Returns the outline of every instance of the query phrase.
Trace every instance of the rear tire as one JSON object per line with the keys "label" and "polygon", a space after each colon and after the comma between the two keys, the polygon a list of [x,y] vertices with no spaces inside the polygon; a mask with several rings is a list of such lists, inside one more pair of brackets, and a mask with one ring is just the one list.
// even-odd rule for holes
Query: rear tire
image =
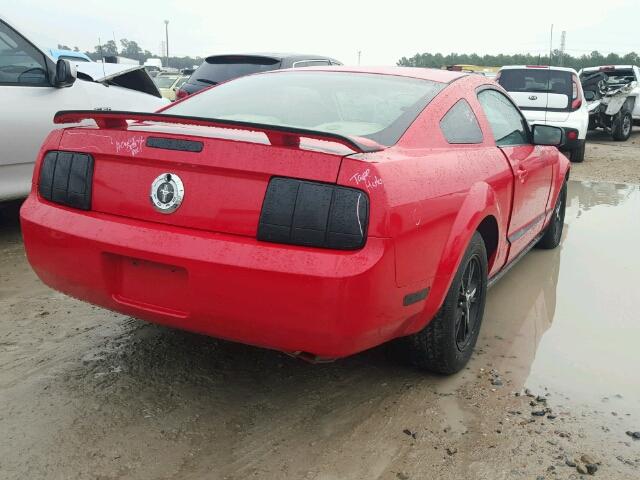
{"label": "rear tire", "polygon": [[626,141],[630,136],[632,131],[632,127],[633,121],[631,112],[627,110],[623,110],[618,114],[618,118],[615,119],[612,128],[612,136],[614,140],[619,141]]}
{"label": "rear tire", "polygon": [[470,242],[442,306],[430,323],[421,331],[397,341],[396,350],[414,366],[431,372],[448,375],[458,372],[468,363],[477,340],[484,312],[487,288],[487,256],[484,241],[477,231]]}
{"label": "rear tire", "polygon": [[549,224],[544,234],[536,246],[537,248],[546,249],[554,249],[560,244],[564,223],[566,205],[567,187],[567,183],[565,182],[562,187]]}
{"label": "rear tire", "polygon": [[585,148],[586,144],[583,140],[580,144],[580,146],[568,152],[570,161],[574,163],[579,163],[583,162],[585,153]]}

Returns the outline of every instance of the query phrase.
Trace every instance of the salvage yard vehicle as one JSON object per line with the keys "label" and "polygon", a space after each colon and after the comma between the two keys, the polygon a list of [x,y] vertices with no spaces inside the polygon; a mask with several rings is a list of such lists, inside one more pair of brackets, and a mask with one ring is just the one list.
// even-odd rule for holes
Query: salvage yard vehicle
{"label": "salvage yard vehicle", "polygon": [[569,159],[573,162],[580,162],[584,161],[586,135],[588,129],[589,115],[578,73],[572,68],[549,66],[530,65],[526,66],[506,66],[501,68],[498,74],[497,81],[511,96],[524,114],[530,125],[538,124],[558,126],[564,130],[566,139],[562,149],[568,153]]}
{"label": "salvage yard vehicle", "polygon": [[166,73],[160,73],[154,77],[154,81],[160,92],[163,97],[171,101],[176,101],[176,91],[187,81],[188,77],[180,74]]}
{"label": "salvage yard vehicle", "polygon": [[615,141],[626,141],[631,135],[633,121],[640,121],[640,68],[630,65],[586,67],[580,71],[580,78],[585,94],[585,98],[588,104],[589,118],[589,130],[601,128],[610,134]]}
{"label": "salvage yard vehicle", "polygon": [[314,362],[347,356],[395,339],[395,345],[415,366],[448,375],[462,369],[471,356],[483,318],[487,289],[533,246],[550,249],[559,245],[563,229],[569,162],[558,150],[564,135],[559,127],[529,124],[503,89],[483,76],[434,69],[321,67],[263,73],[233,80],[172,105],[158,113],[75,111],[57,112],[54,123],[67,126],[90,118],[95,124],[52,131],[42,147],[34,173],[32,190],[20,213],[27,258],[39,277],[52,288],[97,305],[160,324],[285,352]]}
{"label": "salvage yard vehicle", "polygon": [[59,49],[49,49],[48,52],[54,61],[61,59],[69,60],[71,62],[90,62],[92,61],[90,57],[83,53],[78,51]]}
{"label": "salvage yard vehicle", "polygon": [[280,69],[335,65],[342,65],[342,63],[332,58],[323,56],[299,54],[265,53],[255,54],[227,55],[215,55],[207,57],[203,62],[191,75],[189,79],[177,92],[177,98],[181,99],[200,90],[244,75]]}
{"label": "salvage yard vehicle", "polygon": [[53,115],[61,109],[116,109],[131,108],[143,111],[154,111],[167,104],[142,66],[126,65],[104,65],[78,59],[72,63],[62,57],[57,62],[43,49],[39,48],[0,17],[0,96],[2,103],[0,110],[0,143],[2,147],[0,155],[0,202],[26,197],[29,192],[34,163],[40,146],[47,135],[54,128]]}

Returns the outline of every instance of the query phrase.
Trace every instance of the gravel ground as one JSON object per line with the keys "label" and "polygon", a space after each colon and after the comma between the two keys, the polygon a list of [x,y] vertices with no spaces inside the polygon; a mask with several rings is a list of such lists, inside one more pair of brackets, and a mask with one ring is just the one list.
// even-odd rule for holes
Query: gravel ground
{"label": "gravel ground", "polygon": [[[37,279],[26,261],[17,220],[17,205],[6,207],[0,218],[0,473],[1,479],[202,479],[450,479],[575,479],[590,476],[609,479],[640,479],[640,442],[629,435],[640,429],[640,407],[631,372],[618,384],[610,374],[576,369],[572,359],[596,355],[588,339],[571,323],[603,309],[632,342],[638,333],[636,322],[619,326],[620,318],[628,314],[625,301],[634,278],[607,274],[622,261],[630,274],[640,268],[638,257],[624,257],[624,251],[637,240],[632,225],[618,236],[610,257],[597,264],[611,288],[586,297],[574,285],[592,277],[580,271],[583,256],[597,257],[603,248],[598,238],[583,242],[595,226],[609,218],[614,225],[640,203],[639,188],[621,185],[571,182],[564,245],[552,252],[532,251],[490,291],[487,313],[475,355],[466,371],[449,378],[426,375],[393,362],[381,347],[328,365],[309,365],[281,354],[151,325],[68,298],[47,288]],[[583,164],[574,166],[573,179],[640,183],[638,133],[627,143],[610,142],[596,134]],[[571,345],[569,360],[552,347],[557,337]],[[633,370],[640,360],[632,347],[623,363]],[[596,353],[614,359],[620,353],[610,341],[611,351]]]}
{"label": "gravel ground", "polygon": [[629,140],[625,142],[614,142],[609,135],[599,130],[589,132],[587,139],[587,145],[584,163],[573,164],[571,178],[575,180],[590,180],[595,181],[640,184],[640,126],[636,126]]}

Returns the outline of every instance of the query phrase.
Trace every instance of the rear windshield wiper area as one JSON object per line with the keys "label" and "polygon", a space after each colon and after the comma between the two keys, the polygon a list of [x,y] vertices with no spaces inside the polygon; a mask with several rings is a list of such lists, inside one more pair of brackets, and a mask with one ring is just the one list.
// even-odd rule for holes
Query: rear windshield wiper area
{"label": "rear windshield wiper area", "polygon": [[216,85],[220,82],[213,81],[208,79],[201,78],[197,78],[196,81],[209,84],[212,85]]}

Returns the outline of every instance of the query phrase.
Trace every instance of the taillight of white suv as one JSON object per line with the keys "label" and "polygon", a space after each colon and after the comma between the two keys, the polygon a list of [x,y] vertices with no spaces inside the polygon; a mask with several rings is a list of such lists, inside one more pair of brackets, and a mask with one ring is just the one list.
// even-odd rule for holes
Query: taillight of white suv
{"label": "taillight of white suv", "polygon": [[572,76],[572,95],[571,110],[574,111],[578,110],[582,106],[583,100],[581,90],[579,86],[579,81],[576,75],[574,73]]}

